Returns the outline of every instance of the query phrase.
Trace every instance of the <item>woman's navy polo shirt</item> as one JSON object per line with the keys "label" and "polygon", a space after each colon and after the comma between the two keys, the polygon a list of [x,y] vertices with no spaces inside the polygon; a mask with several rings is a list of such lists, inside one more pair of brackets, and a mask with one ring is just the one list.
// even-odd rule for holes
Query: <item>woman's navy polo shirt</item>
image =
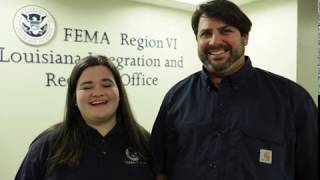
{"label": "woman's navy polo shirt", "polygon": [[52,176],[48,177],[44,177],[46,161],[48,157],[49,150],[55,139],[56,133],[52,132],[40,138],[33,143],[30,148],[16,176],[15,180],[123,180],[127,179],[138,180],[153,180],[154,178],[149,162],[142,160],[131,147],[128,146],[122,126],[117,123],[115,127],[104,137],[100,135],[98,131],[88,126],[86,127],[91,137],[90,147],[88,151],[84,154],[79,166],[75,168],[61,168]]}

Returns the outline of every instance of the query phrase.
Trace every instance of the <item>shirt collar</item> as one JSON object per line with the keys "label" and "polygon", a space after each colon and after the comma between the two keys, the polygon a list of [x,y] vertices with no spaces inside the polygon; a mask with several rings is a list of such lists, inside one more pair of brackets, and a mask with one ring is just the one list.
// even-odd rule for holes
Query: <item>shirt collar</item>
{"label": "shirt collar", "polygon": [[[116,123],[115,125],[105,137],[118,134],[118,133],[122,133],[123,131],[123,123],[121,118],[118,118]],[[91,136],[96,136],[104,138],[96,129],[86,124],[85,123],[85,128],[84,128],[87,133]]]}
{"label": "shirt collar", "polygon": [[[230,75],[223,78],[220,85],[229,84],[233,87],[231,88],[237,89],[245,82],[252,72],[253,69],[251,61],[249,57],[250,56],[245,56],[245,64],[236,72]],[[201,78],[205,83],[209,87],[215,88],[212,84],[209,77],[207,70],[203,67],[202,66]]]}

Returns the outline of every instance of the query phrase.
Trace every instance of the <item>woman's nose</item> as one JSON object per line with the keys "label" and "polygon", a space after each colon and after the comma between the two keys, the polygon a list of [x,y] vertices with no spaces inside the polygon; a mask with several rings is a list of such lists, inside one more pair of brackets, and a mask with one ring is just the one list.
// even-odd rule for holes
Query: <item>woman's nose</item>
{"label": "woman's nose", "polygon": [[103,94],[103,89],[99,87],[96,88],[95,87],[92,93],[92,96],[97,97],[103,96],[104,92]]}

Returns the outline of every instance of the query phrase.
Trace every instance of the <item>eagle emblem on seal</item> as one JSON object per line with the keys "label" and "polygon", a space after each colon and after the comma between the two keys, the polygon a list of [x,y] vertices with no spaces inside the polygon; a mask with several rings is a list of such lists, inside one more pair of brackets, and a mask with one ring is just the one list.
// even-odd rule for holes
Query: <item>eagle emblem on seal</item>
{"label": "eagle emblem on seal", "polygon": [[46,18],[46,16],[42,16],[38,14],[34,13],[31,13],[27,15],[25,14],[21,14],[24,18],[23,23],[22,21],[23,27],[24,32],[33,37],[37,37],[41,36],[47,32],[47,25],[46,21],[44,21]]}

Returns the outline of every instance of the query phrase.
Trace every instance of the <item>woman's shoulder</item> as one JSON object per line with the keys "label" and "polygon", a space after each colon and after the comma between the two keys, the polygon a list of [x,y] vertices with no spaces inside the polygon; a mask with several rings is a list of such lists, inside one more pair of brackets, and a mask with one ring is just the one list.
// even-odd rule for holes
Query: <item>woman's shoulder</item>
{"label": "woman's shoulder", "polygon": [[38,150],[41,149],[47,149],[51,147],[54,144],[58,137],[59,132],[58,128],[48,128],[48,129],[39,134],[31,143],[30,145],[30,149]]}

